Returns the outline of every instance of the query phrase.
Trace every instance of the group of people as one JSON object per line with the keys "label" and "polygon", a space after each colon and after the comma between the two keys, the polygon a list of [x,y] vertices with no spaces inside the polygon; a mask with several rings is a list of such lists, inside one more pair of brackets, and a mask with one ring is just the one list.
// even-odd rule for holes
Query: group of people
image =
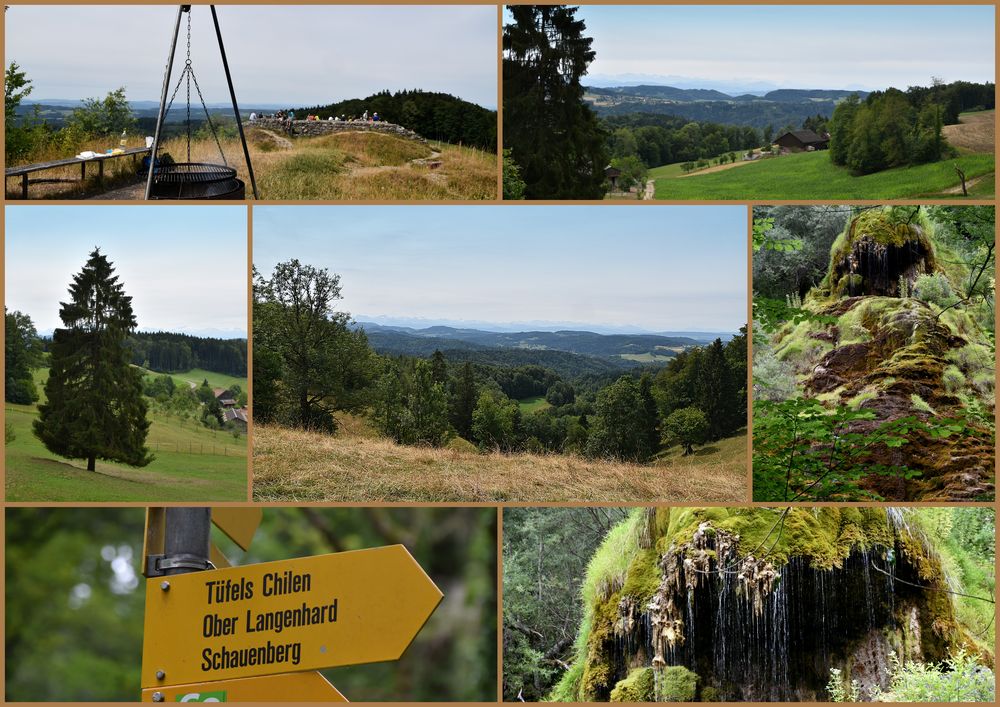
{"label": "group of people", "polygon": [[[255,112],[250,112],[249,119],[249,123],[255,123],[259,120],[277,120],[282,122],[286,128],[291,128],[292,123],[296,118],[294,111],[290,110],[286,111],[282,110],[269,115],[259,115]],[[329,116],[326,121],[333,122],[354,122],[359,120],[362,122],[379,122],[382,120],[378,113],[374,112],[370,115],[366,109],[360,119],[354,116],[346,117],[343,114],[339,116]],[[318,121],[322,119],[317,115],[307,115],[304,120],[311,121]]]}

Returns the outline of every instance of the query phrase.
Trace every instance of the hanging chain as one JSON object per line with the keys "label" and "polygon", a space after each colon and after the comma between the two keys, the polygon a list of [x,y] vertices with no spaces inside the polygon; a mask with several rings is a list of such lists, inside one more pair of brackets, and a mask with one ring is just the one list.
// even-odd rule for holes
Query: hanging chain
{"label": "hanging chain", "polygon": [[206,104],[196,77],[194,73],[191,58],[191,9],[188,13],[187,42],[187,54],[184,68],[179,76],[170,99],[164,112],[164,117],[168,114],[180,89],[181,84],[186,82],[187,94],[186,114],[187,126],[187,162],[191,162],[191,85],[193,81],[199,99],[204,110],[207,122],[224,165],[229,166],[221,143],[219,135]]}
{"label": "hanging chain", "polygon": [[187,86],[187,110],[186,114],[187,126],[187,162],[191,163],[191,116],[190,111],[191,93],[190,88],[192,71],[191,52],[191,22],[192,8],[187,11],[187,36],[186,59],[184,72],[188,75]]}

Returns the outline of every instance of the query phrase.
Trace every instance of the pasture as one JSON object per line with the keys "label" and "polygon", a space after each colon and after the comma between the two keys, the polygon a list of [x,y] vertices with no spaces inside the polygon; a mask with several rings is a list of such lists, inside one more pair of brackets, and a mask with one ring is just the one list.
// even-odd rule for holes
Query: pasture
{"label": "pasture", "polygon": [[550,404],[546,401],[544,396],[536,396],[533,397],[521,399],[517,401],[522,414],[528,414],[549,408]]}
{"label": "pasture", "polygon": [[[5,404],[5,419],[16,437],[5,447],[5,492],[7,501],[52,502],[86,502],[129,501],[135,502],[214,501],[245,501],[247,497],[247,443],[245,434],[235,438],[230,431],[208,429],[192,418],[186,420],[151,409],[147,445],[156,458],[147,467],[135,468],[120,464],[98,461],[96,471],[88,473],[85,460],[69,460],[50,453],[32,432],[32,421],[37,418],[37,406]],[[34,375],[44,401],[43,386],[48,369],[37,369]]]}
{"label": "pasture", "polygon": [[[959,181],[954,169],[956,165],[963,169],[969,179],[988,178],[991,182],[994,169],[994,154],[964,154],[952,159],[917,166],[897,168],[862,176],[853,176],[845,169],[833,165],[826,150],[793,154],[746,164],[741,167],[680,178],[679,167],[677,177],[665,176],[655,177],[655,198],[662,200],[719,199],[773,200],[778,199],[899,199],[925,197],[961,197],[960,191],[954,193]],[[663,168],[656,168],[649,174],[672,174]]]}

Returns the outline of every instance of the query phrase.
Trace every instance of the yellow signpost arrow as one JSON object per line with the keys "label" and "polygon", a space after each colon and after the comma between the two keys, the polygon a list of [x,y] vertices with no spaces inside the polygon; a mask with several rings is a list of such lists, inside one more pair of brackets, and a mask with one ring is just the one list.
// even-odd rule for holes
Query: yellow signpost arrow
{"label": "yellow signpost arrow", "polygon": [[385,547],[147,579],[141,687],[149,688],[211,682],[398,659],[442,599],[442,594],[402,545]]}
{"label": "yellow signpost arrow", "polygon": [[261,522],[263,509],[255,507],[212,507],[211,512],[211,520],[215,525],[243,550],[247,550],[257,529]]}
{"label": "yellow signpost arrow", "polygon": [[318,672],[309,671],[301,673],[291,673],[260,677],[181,685],[176,685],[158,688],[147,688],[142,691],[142,701],[153,702],[347,702],[346,698]]}

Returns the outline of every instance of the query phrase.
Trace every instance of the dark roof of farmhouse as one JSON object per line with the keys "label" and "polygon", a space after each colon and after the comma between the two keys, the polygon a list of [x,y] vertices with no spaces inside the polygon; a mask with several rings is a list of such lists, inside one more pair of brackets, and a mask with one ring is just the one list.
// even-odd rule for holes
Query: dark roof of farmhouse
{"label": "dark roof of farmhouse", "polygon": [[826,138],[823,137],[811,130],[803,129],[804,130],[791,131],[787,131],[777,138],[779,140],[787,135],[791,135],[803,143],[807,144],[827,141]]}

